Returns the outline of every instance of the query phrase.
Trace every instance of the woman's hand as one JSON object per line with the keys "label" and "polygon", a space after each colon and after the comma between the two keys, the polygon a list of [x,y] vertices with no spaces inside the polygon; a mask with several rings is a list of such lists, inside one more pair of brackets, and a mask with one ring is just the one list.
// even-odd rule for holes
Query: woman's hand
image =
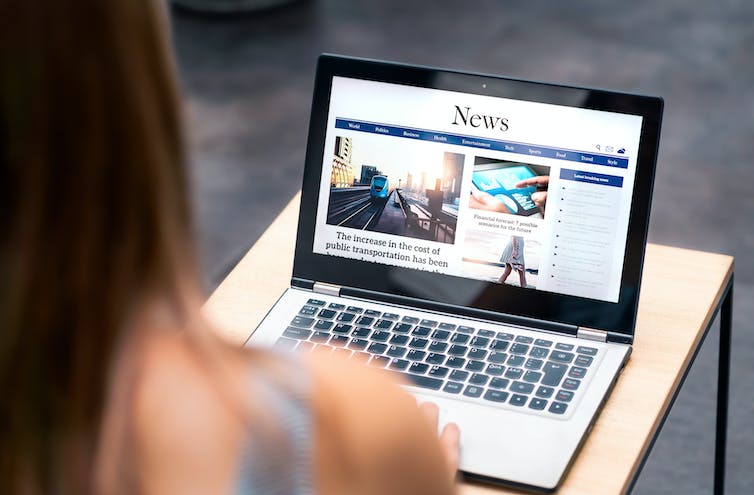
{"label": "woman's hand", "polygon": [[[439,438],[444,458],[446,462],[447,473],[451,481],[454,481],[458,470],[459,456],[459,445],[460,431],[458,427],[455,423],[449,423],[444,426]],[[424,402],[419,407],[432,427],[434,431],[437,431],[439,420],[439,409],[436,404],[429,402]]]}

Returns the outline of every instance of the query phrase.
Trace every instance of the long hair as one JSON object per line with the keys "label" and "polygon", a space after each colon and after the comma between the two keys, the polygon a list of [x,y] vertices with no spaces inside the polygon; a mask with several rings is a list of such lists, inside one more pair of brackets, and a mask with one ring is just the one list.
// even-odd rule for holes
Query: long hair
{"label": "long hair", "polygon": [[177,315],[182,311],[181,288],[196,281],[179,100],[163,2],[152,0],[6,0],[0,6],[0,392],[0,493],[84,493],[92,490],[91,477],[108,378],[129,315],[150,294],[172,294]]}

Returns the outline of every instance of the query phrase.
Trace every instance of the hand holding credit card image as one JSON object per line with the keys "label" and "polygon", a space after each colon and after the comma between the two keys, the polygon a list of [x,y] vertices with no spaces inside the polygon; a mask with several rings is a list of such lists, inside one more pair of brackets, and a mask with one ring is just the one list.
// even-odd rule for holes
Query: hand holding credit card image
{"label": "hand holding credit card image", "polygon": [[476,157],[472,180],[473,186],[469,205],[471,208],[525,216],[544,217],[549,179],[549,167],[513,162],[494,160]]}

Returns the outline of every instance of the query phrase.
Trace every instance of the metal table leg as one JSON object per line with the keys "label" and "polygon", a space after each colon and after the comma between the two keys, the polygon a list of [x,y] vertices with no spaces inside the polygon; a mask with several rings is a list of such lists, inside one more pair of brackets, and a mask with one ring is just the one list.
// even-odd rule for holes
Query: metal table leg
{"label": "metal table leg", "polygon": [[730,284],[721,305],[720,316],[720,339],[718,357],[718,380],[717,403],[714,479],[714,495],[724,495],[726,454],[728,407],[729,395],[730,366],[732,319],[733,279],[731,278]]}

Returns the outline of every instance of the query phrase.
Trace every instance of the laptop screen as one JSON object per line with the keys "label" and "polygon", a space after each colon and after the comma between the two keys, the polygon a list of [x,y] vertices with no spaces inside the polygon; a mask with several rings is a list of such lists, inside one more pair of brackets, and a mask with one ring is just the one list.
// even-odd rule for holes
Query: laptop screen
{"label": "laptop screen", "polygon": [[334,76],[331,84],[312,248],[316,254],[437,273],[520,288],[614,303],[619,301],[643,117],[638,115],[355,78]]}

